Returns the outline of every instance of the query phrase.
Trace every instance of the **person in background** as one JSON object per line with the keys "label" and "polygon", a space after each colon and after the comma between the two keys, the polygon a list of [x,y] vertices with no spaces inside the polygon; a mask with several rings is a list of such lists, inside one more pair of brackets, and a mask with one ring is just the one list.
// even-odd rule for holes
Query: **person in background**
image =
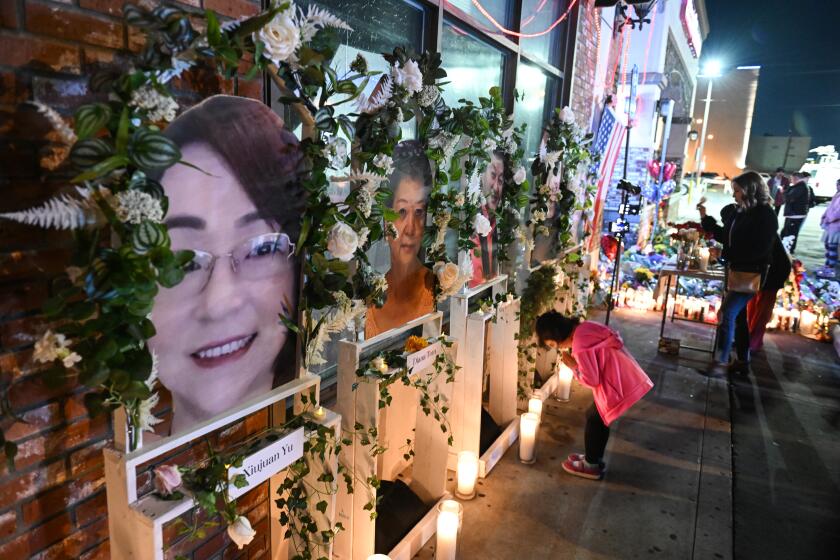
{"label": "person in background", "polygon": [[840,178],[836,183],[836,192],[823,215],[820,224],[823,230],[823,239],[825,247],[825,266],[816,272],[817,276],[825,278],[840,278],[840,267],[838,267],[838,243],[840,243]]}
{"label": "person in background", "polygon": [[774,175],[768,182],[768,187],[771,198],[774,202],[775,212],[777,216],[779,215],[781,208],[784,203],[784,189],[789,186],[790,182],[785,173],[784,168],[778,167]]}
{"label": "person in background", "polygon": [[[766,184],[758,173],[749,170],[733,179],[733,196],[735,200],[735,209],[720,213],[723,221],[722,230],[718,232],[724,243],[722,258],[727,262],[729,271],[761,274],[761,287],[765,284],[773,257],[775,240],[778,236],[778,222],[772,207]],[[708,375],[723,375],[729,367],[730,355],[734,343],[739,358],[732,370],[748,372],[750,362],[750,336],[746,308],[756,291],[738,290],[728,287],[719,314],[720,319],[718,345],[713,363],[706,369]],[[701,216],[705,216],[705,209],[701,209]]]}
{"label": "person in background", "polygon": [[[749,335],[749,347],[751,353],[762,349],[766,326],[771,320],[777,297],[778,291],[783,288],[791,272],[792,264],[789,256],[785,250],[780,238],[777,233],[774,238],[771,262],[765,282],[761,289],[748,303],[745,311]],[[715,240],[724,244],[728,241],[725,228],[712,217],[707,215],[705,206],[701,203],[697,205],[701,218],[701,225],[705,231],[712,233]],[[738,205],[733,203],[724,207],[721,211],[721,216],[723,223],[731,223],[737,213]]]}
{"label": "person in background", "polygon": [[557,349],[564,364],[572,370],[579,382],[592,389],[594,401],[586,413],[585,440],[585,453],[572,453],[561,466],[568,474],[595,480],[602,479],[605,470],[604,455],[610,432],[609,425],[642,398],[653,386],[652,381],[626,349],[620,336],[617,332],[601,324],[565,316],[556,311],[550,311],[538,317],[535,328],[540,344],[548,348]]}
{"label": "person in background", "polygon": [[802,172],[794,172],[792,175],[792,184],[784,190],[784,203],[785,207],[784,214],[785,220],[784,227],[781,234],[782,239],[792,236],[793,240],[790,246],[790,255],[795,254],[796,247],[799,233],[813,202],[813,193],[807,183],[807,177],[809,176]]}

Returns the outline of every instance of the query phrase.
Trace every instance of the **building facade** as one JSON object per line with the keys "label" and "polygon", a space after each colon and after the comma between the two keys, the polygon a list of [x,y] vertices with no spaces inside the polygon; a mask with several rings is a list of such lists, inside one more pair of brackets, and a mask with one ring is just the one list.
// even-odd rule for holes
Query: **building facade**
{"label": "building facade", "polygon": [[811,136],[779,136],[763,135],[761,136],[754,136],[750,138],[746,161],[747,167],[758,171],[771,172],[781,167],[788,171],[800,169],[808,158],[811,145]]}

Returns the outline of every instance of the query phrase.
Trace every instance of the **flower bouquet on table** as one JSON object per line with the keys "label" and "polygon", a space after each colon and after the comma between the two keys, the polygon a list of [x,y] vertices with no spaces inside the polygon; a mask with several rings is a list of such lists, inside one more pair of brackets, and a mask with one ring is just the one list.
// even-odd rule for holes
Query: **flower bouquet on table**
{"label": "flower bouquet on table", "polygon": [[701,240],[706,241],[707,235],[699,223],[690,221],[679,224],[671,223],[668,224],[673,230],[670,235],[672,243],[676,243],[678,247],[677,267],[683,270],[689,268],[700,268],[700,258],[698,252],[701,244]]}

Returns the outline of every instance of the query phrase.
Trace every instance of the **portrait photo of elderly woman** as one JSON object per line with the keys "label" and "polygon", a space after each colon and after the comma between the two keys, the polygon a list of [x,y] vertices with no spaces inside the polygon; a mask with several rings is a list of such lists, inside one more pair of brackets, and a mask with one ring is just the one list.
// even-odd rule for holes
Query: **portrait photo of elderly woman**
{"label": "portrait photo of elderly woman", "polygon": [[281,314],[296,320],[299,284],[299,264],[293,253],[305,200],[299,172],[301,156],[297,139],[283,128],[283,120],[259,101],[229,96],[214,96],[183,113],[164,132],[180,147],[184,162],[167,169],[160,180],[170,203],[166,220],[174,250],[193,250],[195,255],[182,282],[171,289],[162,289],[156,298],[151,318],[158,332],[149,342],[159,359],[159,379],[171,393],[173,406],[171,433],[177,433],[240,404],[247,398],[265,392],[296,377],[296,337],[280,321]]}
{"label": "portrait photo of elderly woman", "polygon": [[490,222],[490,232],[487,236],[475,235],[473,239],[474,248],[471,254],[473,269],[473,276],[469,283],[469,287],[475,287],[497,276],[497,257],[495,251],[495,245],[497,233],[495,212],[501,202],[504,176],[504,161],[501,152],[493,152],[490,161],[481,176],[481,191],[485,198],[486,202],[479,211]]}
{"label": "portrait photo of elderly woman", "polygon": [[390,267],[385,275],[388,283],[386,302],[381,308],[369,307],[366,314],[365,337],[369,338],[388,330],[398,327],[416,318],[434,311],[435,303],[433,291],[434,279],[433,272],[422,263],[420,256],[421,247],[426,221],[426,211],[432,186],[431,166],[421,143],[412,140],[399,143],[394,151],[393,158],[394,169],[388,180],[392,194],[387,206],[399,214],[395,222],[397,237],[389,236],[387,240],[390,256]]}

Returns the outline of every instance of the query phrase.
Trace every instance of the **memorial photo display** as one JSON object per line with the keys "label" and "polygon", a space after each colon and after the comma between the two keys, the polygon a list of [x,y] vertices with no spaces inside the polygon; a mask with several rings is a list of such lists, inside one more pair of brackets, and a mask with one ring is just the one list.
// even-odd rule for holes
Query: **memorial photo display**
{"label": "memorial photo display", "polygon": [[183,113],[164,132],[180,147],[185,163],[169,168],[158,178],[170,203],[165,223],[169,230],[173,249],[195,252],[182,283],[158,293],[151,316],[157,332],[149,343],[158,360],[159,382],[171,395],[171,418],[160,424],[157,435],[166,436],[188,429],[295,378],[297,369],[297,343],[294,333],[285,327],[279,316],[296,320],[301,266],[294,253],[305,202],[300,173],[301,154],[297,138],[284,128],[283,120],[263,103],[239,97],[213,96]]}
{"label": "memorial photo display", "polygon": [[431,166],[421,143],[414,140],[399,142],[394,151],[393,158],[393,169],[386,188],[391,189],[387,206],[397,214],[397,218],[393,223],[396,235],[386,235],[386,242],[378,244],[371,249],[374,266],[385,274],[388,284],[386,302],[381,308],[370,306],[367,311],[365,329],[366,338],[372,337],[434,311],[435,303],[433,288],[434,278],[432,270],[424,265],[421,254],[423,237],[426,225],[426,212],[433,181]]}
{"label": "memorial photo display", "polygon": [[495,213],[501,201],[504,175],[504,161],[502,153],[493,151],[490,160],[480,178],[481,190],[486,202],[479,211],[490,221],[492,231],[486,236],[475,235],[473,239],[474,247],[470,255],[473,267],[473,277],[469,283],[469,287],[475,287],[495,277],[498,272],[498,263],[496,251],[497,233]]}

